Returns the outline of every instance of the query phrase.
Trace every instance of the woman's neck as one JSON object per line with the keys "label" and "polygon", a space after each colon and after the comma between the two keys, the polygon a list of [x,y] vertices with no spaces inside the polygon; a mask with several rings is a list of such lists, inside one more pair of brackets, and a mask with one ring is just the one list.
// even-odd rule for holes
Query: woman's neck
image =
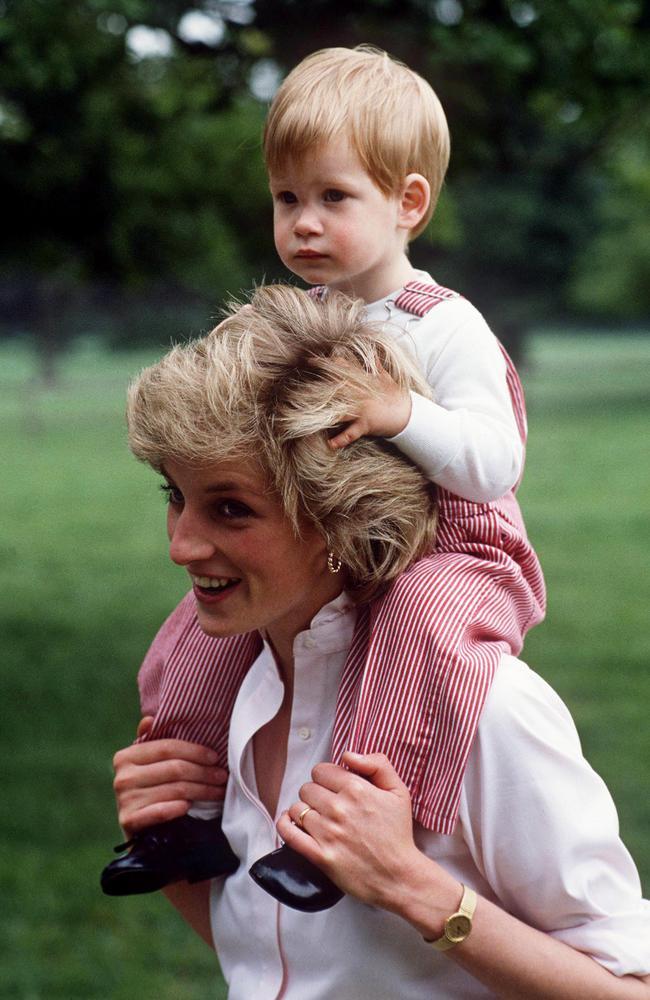
{"label": "woman's neck", "polygon": [[271,818],[275,820],[280,792],[286,766],[288,736],[290,729],[293,702],[294,678],[293,638],[289,650],[277,647],[277,639],[273,639],[267,634],[267,640],[272,651],[284,688],[282,702],[276,715],[257,731],[253,738],[253,755],[258,793]]}
{"label": "woman's neck", "polygon": [[294,663],[293,646],[295,635],[284,641],[272,636],[267,631],[267,641],[271,649],[281,678],[284,684],[285,690],[290,690],[291,694],[293,690]]}
{"label": "woman's neck", "polygon": [[311,623],[319,611],[342,593],[346,580],[343,570],[340,574],[334,575],[328,572],[319,582],[318,589],[314,588],[312,600],[297,610],[295,614],[282,621],[277,621],[267,626],[265,631],[267,640],[273,651],[280,675],[286,684],[293,686],[294,642],[298,634],[310,628]]}

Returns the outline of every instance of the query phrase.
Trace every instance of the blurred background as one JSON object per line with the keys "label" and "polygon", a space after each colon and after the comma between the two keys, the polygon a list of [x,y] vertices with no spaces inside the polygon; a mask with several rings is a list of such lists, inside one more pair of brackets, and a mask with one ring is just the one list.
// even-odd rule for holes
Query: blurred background
{"label": "blurred background", "polygon": [[168,0],[0,0],[0,457],[5,470],[0,536],[3,786],[0,997],[15,1000],[193,1000],[223,995],[215,959],[157,896],[116,900],[101,896],[97,878],[120,834],[114,817],[110,762],[113,751],[131,740],[137,720],[136,669],[156,628],[185,590],[185,574],[168,564],[156,478],[130,458],[124,442],[123,403],[127,379],[171,342],[209,330],[224,300],[266,279],[287,278],[272,248],[270,200],[260,154],[260,133],[268,103],[287,70],[315,48],[371,42],[407,62],[433,84],[449,116],[453,146],[450,175],[433,222],[412,248],[413,261],[473,300],[517,359],[527,391],[531,429],[522,505],[548,579],[549,617],[526,641],[526,660],[560,690],[577,720],[587,755],[608,782],[619,806],[622,832],[650,892],[648,674],[650,439],[648,432],[650,342],[650,6],[637,0],[347,0],[236,0],[190,4]]}

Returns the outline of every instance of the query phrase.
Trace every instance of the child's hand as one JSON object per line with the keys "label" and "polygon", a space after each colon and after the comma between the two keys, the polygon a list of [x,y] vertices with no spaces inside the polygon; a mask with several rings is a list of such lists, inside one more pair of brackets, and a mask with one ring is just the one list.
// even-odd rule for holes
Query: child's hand
{"label": "child's hand", "polygon": [[[119,822],[127,837],[146,827],[184,815],[193,800],[223,800],[228,772],[216,766],[217,756],[211,749],[181,740],[163,739],[133,744],[115,754],[113,761],[115,773],[114,785]],[[138,736],[144,736],[154,721],[147,716],[138,727]]]}
{"label": "child's hand", "polygon": [[365,435],[393,437],[405,429],[411,414],[411,399],[407,390],[401,389],[388,373],[383,370],[375,377],[375,384],[379,393],[361,400],[359,412],[350,418],[350,423],[338,434],[329,441],[329,446],[335,450],[343,448]]}

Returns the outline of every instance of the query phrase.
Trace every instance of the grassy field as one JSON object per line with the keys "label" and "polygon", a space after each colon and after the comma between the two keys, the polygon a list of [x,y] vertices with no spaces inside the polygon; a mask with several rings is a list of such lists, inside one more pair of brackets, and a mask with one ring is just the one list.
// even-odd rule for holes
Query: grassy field
{"label": "grassy field", "polygon": [[[157,625],[185,590],[185,575],[167,563],[163,535],[163,510],[154,476],[130,458],[125,446],[121,413],[126,377],[147,359],[133,355],[108,356],[89,341],[66,361],[58,389],[45,391],[35,386],[32,357],[15,346],[0,345],[0,413],[4,495],[0,534],[0,618],[2,633],[3,824],[0,869],[4,955],[0,971],[0,998],[19,1000],[197,1000],[220,996],[215,958],[179,921],[160,897],[108,900],[98,889],[98,874],[119,836],[113,809],[110,760],[114,749],[130,741],[138,717],[134,672]],[[649,394],[650,338],[576,337],[548,334],[533,338],[526,380],[531,429],[526,480],[520,494],[530,531],[545,568],[549,592],[549,618],[527,641],[526,659],[560,691],[576,717],[588,756],[610,785],[619,806],[622,832],[640,867],[647,893],[650,887],[650,797],[648,793],[650,674],[650,637],[647,629],[650,477]]]}

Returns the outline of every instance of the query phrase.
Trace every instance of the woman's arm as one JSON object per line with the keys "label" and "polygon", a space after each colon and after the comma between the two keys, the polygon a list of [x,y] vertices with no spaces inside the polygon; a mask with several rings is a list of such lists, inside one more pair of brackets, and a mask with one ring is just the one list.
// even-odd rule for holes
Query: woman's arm
{"label": "woman's arm", "polygon": [[509,1000],[577,1000],[645,1000],[650,996],[650,977],[615,976],[591,958],[552,937],[525,924],[488,901],[479,899],[471,936],[451,951],[450,957],[499,996]]}
{"label": "woman's arm", "polygon": [[[650,976],[641,979],[631,976],[617,977],[589,957],[548,935],[527,925],[489,901],[480,898],[475,912],[471,934],[466,940],[448,952],[448,957],[505,1000],[605,1000],[646,1000],[650,995]],[[457,910],[462,894],[462,887],[457,882],[453,888],[441,885],[439,866],[420,854],[423,863],[420,872],[414,866],[412,878],[404,883],[399,912],[428,940],[441,937],[445,918]],[[431,900],[435,895],[438,904],[432,916]]]}
{"label": "woman's arm", "polygon": [[[130,837],[153,824],[168,821],[186,813],[192,801],[198,799],[220,801],[224,798],[227,773],[215,765],[217,755],[208,748],[180,740],[154,740],[149,742],[134,744],[116,753],[114,760],[115,777],[114,785],[119,821],[126,836]],[[187,922],[208,945],[213,948],[209,910],[210,881],[192,885],[182,882],[167,887],[162,891]],[[150,727],[152,719],[146,716],[138,727],[138,736],[144,735]]]}
{"label": "woman's arm", "polygon": [[164,894],[190,926],[206,943],[214,951],[214,944],[211,931],[209,906],[210,896],[210,882],[204,882],[192,885],[186,882],[171,885],[162,890]]}
{"label": "woman's arm", "polygon": [[[342,889],[365,902],[389,910],[404,918],[424,937],[433,941],[442,935],[445,919],[457,910],[463,892],[459,882],[436,863],[420,852],[413,841],[409,793],[384,756],[345,754],[344,761],[350,770],[323,763],[313,770],[314,781],[301,788],[301,800],[279,819],[278,830],[283,840],[325,870]],[[650,999],[650,977],[615,976],[591,958],[514,917],[485,899],[479,899],[470,936],[445,954],[502,998],[541,1000],[644,1000]],[[312,808],[303,818],[304,831],[294,824],[307,804]]]}

